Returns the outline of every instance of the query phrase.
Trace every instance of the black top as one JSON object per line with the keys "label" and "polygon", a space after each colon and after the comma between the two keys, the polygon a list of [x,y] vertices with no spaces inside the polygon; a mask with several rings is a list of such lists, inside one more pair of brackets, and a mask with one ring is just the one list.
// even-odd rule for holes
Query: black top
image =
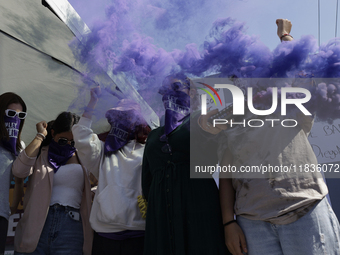
{"label": "black top", "polygon": [[180,255],[210,255],[229,254],[225,245],[223,228],[218,189],[215,182],[212,178],[206,179],[190,179],[190,120],[181,125],[168,136],[168,142],[171,148],[171,153],[162,152],[162,148],[167,144],[159,139],[164,133],[164,128],[162,127],[152,131],[149,135],[145,148],[143,160],[142,183],[143,193],[148,202],[144,254],[147,255],[163,255],[167,254]]}

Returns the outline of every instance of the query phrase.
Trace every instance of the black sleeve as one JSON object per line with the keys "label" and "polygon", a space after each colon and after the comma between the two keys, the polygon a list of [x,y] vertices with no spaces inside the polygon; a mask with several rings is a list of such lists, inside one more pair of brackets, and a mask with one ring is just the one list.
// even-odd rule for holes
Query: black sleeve
{"label": "black sleeve", "polygon": [[146,143],[144,151],[142,167],[142,188],[143,196],[144,196],[147,201],[151,184],[152,180],[152,177],[146,152],[148,144],[149,143]]}

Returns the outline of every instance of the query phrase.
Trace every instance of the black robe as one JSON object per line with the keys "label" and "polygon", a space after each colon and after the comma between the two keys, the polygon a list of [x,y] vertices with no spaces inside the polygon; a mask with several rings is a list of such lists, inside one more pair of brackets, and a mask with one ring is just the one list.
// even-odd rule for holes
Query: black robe
{"label": "black robe", "polygon": [[[154,130],[149,134],[144,153],[143,161],[142,180],[142,185],[143,193],[148,202],[145,240],[144,255],[221,255],[229,254],[225,245],[218,189],[213,178],[205,179],[190,179],[190,119],[180,126],[168,136],[168,141],[172,152],[168,153],[162,152],[162,147],[166,146],[166,142],[160,142],[160,136],[164,134],[164,126]],[[214,165],[217,160],[216,152],[208,152],[204,150],[205,146],[198,141],[194,149],[202,149],[203,154],[211,158]],[[193,118],[192,123],[197,123],[197,118]]]}

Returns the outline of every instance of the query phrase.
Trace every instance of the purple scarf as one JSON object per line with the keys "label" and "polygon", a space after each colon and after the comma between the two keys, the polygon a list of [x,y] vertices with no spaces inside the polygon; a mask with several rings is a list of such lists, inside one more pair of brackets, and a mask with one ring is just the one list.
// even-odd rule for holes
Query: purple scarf
{"label": "purple scarf", "polygon": [[135,103],[133,100],[127,99],[123,99],[118,102],[117,106],[113,108],[108,110],[105,115],[108,121],[111,126],[111,128],[106,138],[104,148],[104,152],[107,156],[110,152],[114,152],[118,150],[128,143],[131,140],[135,139],[135,126],[144,123],[141,113],[139,104]]}
{"label": "purple scarf", "polygon": [[133,132],[123,124],[118,123],[114,124],[109,123],[111,124],[111,128],[105,141],[104,149],[104,153],[107,154],[107,153],[114,152],[118,150],[128,143],[129,141],[134,139],[134,132]]}
{"label": "purple scarf", "polygon": [[54,173],[56,173],[60,167],[60,166],[65,165],[75,152],[76,148],[68,144],[61,146],[56,142],[52,139],[50,145],[49,144],[48,156],[48,160],[54,169]]}
{"label": "purple scarf", "polygon": [[180,125],[183,121],[184,117],[188,115],[190,112],[190,96],[185,93],[181,91],[170,91],[164,95],[162,99],[165,109],[165,134],[167,135],[170,133]]}
{"label": "purple scarf", "polygon": [[16,150],[16,145],[19,132],[20,120],[17,116],[13,117],[4,116],[4,120],[5,126],[7,130],[9,136],[9,140],[8,141],[5,137],[2,141],[2,145],[4,148],[17,156],[18,154]]}

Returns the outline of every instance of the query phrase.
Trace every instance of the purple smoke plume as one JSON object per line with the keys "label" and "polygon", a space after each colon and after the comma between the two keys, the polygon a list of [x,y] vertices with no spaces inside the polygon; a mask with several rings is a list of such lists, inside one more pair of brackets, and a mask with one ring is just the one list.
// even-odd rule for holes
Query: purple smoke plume
{"label": "purple smoke plume", "polygon": [[[87,36],[85,46],[79,44],[75,41],[70,44],[79,61],[87,63],[89,76],[97,71],[91,63],[97,62],[106,70],[112,70],[113,74],[124,72],[135,87],[150,105],[155,109],[160,101],[160,97],[157,92],[165,77],[172,74],[182,73],[190,77],[203,77],[213,74],[217,74],[221,77],[228,77],[233,74],[240,78],[275,78],[298,77],[303,72],[315,78],[335,78],[340,76],[340,46],[332,40],[318,49],[316,40],[311,36],[304,36],[298,40],[280,43],[272,52],[256,35],[247,35],[245,24],[229,18],[218,18],[212,25],[210,32],[200,46],[188,41],[185,49],[167,49],[158,46],[150,35],[157,33],[164,35],[163,41],[170,40],[186,40],[186,35],[182,33],[175,33],[175,28],[188,21],[188,17],[196,15],[207,7],[207,1],[200,0],[202,10],[194,10],[190,8],[192,0],[185,2],[177,0],[171,4],[148,0],[118,0],[106,8],[106,19],[102,21],[97,21],[91,29],[92,33]],[[314,86],[310,86],[312,97],[308,107],[323,120],[334,119],[340,117],[340,90],[339,83],[334,80],[331,84],[319,79]],[[264,89],[260,97],[265,100],[271,101],[271,89]]]}

